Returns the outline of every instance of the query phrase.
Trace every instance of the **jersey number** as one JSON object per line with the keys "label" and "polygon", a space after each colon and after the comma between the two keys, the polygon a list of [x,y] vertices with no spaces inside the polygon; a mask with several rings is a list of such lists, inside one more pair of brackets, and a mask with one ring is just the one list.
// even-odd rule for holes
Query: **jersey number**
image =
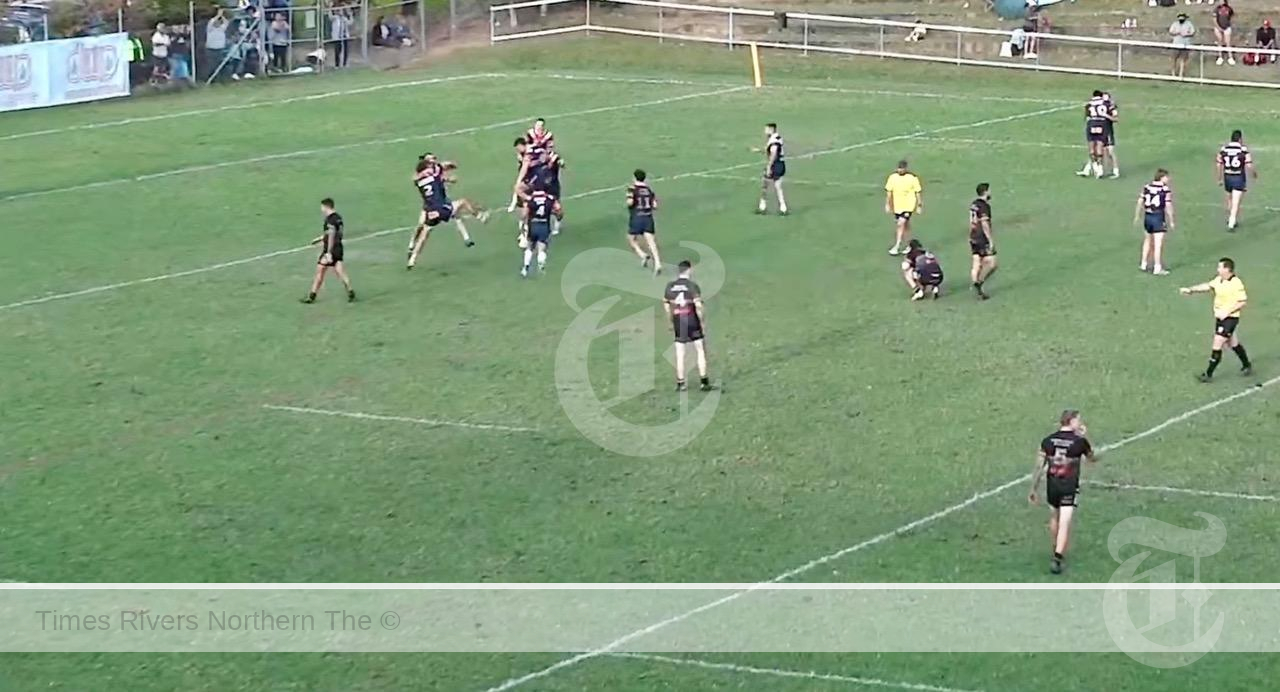
{"label": "jersey number", "polygon": [[1144,206],[1149,209],[1158,209],[1163,207],[1163,200],[1161,195],[1154,193],[1148,193],[1144,195]]}
{"label": "jersey number", "polygon": [[1223,156],[1223,162],[1224,168],[1236,170],[1240,169],[1243,163],[1241,157],[1238,155],[1231,155],[1229,156]]}

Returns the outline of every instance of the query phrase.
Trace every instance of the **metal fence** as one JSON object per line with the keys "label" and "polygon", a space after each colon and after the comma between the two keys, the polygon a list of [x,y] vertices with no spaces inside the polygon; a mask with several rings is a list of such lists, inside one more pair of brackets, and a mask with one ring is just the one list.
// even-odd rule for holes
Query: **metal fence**
{"label": "metal fence", "polygon": [[[760,47],[795,51],[866,56],[938,63],[1237,86],[1280,88],[1280,67],[1271,63],[1280,57],[1280,51],[1196,44],[1181,50],[1169,43],[1042,33],[1019,33],[1001,30],[806,13],[724,7],[649,0],[538,0],[490,7],[490,38],[492,43],[576,32],[628,35],[655,39],[720,44],[730,49],[750,43]],[[1261,66],[1245,66],[1245,55],[1259,56]],[[1217,59],[1225,51],[1236,64],[1220,65]],[[907,40],[915,32],[919,40]],[[1183,73],[1175,74],[1181,63]]]}

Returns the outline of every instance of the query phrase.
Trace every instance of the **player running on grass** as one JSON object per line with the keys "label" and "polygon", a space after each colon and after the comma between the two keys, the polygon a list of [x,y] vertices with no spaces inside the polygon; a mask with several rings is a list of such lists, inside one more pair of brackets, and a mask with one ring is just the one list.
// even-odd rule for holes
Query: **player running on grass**
{"label": "player running on grass", "polygon": [[658,207],[658,196],[646,182],[647,174],[643,169],[636,169],[633,174],[633,183],[627,188],[626,201],[629,216],[627,241],[631,248],[642,261],[642,267],[648,267],[652,264],[655,275],[661,272],[662,265],[655,234],[656,230],[654,218],[654,213]]}
{"label": "player running on grass", "polygon": [[1092,463],[1098,460],[1087,437],[1087,430],[1079,411],[1069,409],[1061,414],[1059,430],[1042,439],[1028,497],[1032,505],[1038,504],[1037,488],[1043,474],[1046,478],[1045,498],[1050,508],[1049,530],[1053,547],[1050,570],[1054,574],[1062,573],[1080,483],[1081,459],[1087,459]]}
{"label": "player running on grass", "polygon": [[323,234],[312,241],[313,245],[318,244],[322,245],[321,253],[318,259],[315,275],[308,296],[300,301],[307,304],[314,303],[328,270],[332,269],[343,283],[346,289],[349,303],[357,298],[345,269],[343,239],[344,222],[341,216],[337,213],[334,200],[327,197],[321,201],[321,211],[324,216],[323,227]]}
{"label": "player running on grass", "polygon": [[544,180],[534,182],[532,189],[526,188],[522,190],[523,208],[527,240],[523,245],[523,265],[520,273],[522,277],[528,277],[536,254],[537,268],[540,273],[545,271],[548,256],[547,251],[553,231],[553,221],[563,216],[563,211],[559,201],[548,193]]}

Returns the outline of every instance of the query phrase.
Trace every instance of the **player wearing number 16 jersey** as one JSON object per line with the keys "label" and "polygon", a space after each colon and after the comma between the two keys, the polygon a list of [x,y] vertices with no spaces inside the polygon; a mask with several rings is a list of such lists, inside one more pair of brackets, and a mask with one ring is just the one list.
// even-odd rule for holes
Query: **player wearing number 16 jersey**
{"label": "player wearing number 16 jersey", "polygon": [[1145,233],[1143,240],[1140,270],[1145,272],[1150,265],[1152,274],[1161,276],[1169,274],[1163,263],[1163,248],[1166,233],[1174,228],[1175,224],[1173,199],[1168,170],[1158,169],[1153,179],[1140,190],[1135,210],[1134,222],[1136,226],[1141,216]]}
{"label": "player wearing number 16 jersey", "polygon": [[1241,130],[1233,130],[1230,141],[1221,148],[1217,156],[1216,165],[1218,180],[1225,192],[1225,204],[1228,215],[1228,231],[1234,231],[1237,225],[1241,203],[1247,188],[1248,177],[1252,175],[1256,180],[1257,174],[1250,152],[1243,142],[1243,136]]}

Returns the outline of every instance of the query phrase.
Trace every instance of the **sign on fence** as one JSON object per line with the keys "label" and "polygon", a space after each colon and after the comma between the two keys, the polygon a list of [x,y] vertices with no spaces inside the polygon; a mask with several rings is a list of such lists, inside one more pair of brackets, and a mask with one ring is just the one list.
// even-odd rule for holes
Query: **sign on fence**
{"label": "sign on fence", "polygon": [[127,33],[20,44],[0,47],[0,112],[104,99],[130,95],[128,62],[129,50]]}

